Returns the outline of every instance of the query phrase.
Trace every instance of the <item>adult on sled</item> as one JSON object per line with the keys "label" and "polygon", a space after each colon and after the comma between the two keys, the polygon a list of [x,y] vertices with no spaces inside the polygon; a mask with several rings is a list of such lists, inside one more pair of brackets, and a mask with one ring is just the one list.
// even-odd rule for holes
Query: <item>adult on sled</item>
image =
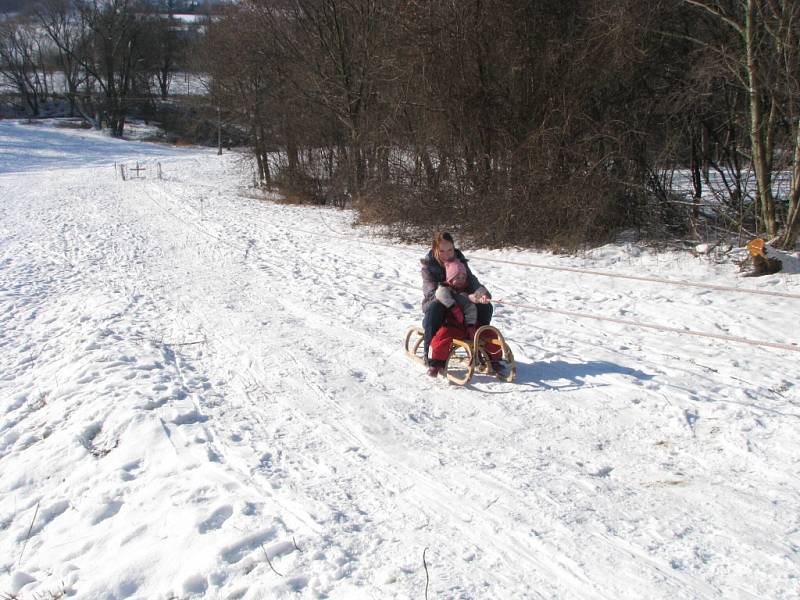
{"label": "adult on sled", "polygon": [[[447,232],[437,232],[434,236],[431,249],[426,257],[422,259],[423,299],[422,303],[424,336],[423,349],[425,359],[429,367],[428,374],[436,377],[445,366],[452,337],[469,337],[468,325],[490,325],[494,309],[490,301],[491,295],[469,268],[468,262],[461,251],[456,249],[452,235]],[[463,271],[466,277],[455,291],[466,294],[476,310],[476,322],[468,324],[464,319],[464,310],[447,280],[448,262],[452,272]],[[428,354],[435,337],[435,343],[431,356]],[[451,261],[457,261],[459,266],[455,267]],[[492,366],[502,368],[499,363]]]}

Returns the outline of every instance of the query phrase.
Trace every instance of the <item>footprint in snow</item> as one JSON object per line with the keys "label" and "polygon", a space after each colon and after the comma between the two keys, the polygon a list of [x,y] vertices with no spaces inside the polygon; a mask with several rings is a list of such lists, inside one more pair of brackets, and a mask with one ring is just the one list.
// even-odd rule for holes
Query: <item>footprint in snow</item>
{"label": "footprint in snow", "polygon": [[134,480],[138,476],[138,472],[141,468],[141,461],[135,461],[123,465],[120,469],[120,478],[124,481],[130,481]]}
{"label": "footprint in snow", "polygon": [[182,413],[177,413],[171,420],[171,422],[177,425],[182,425],[206,422],[208,417],[200,413],[197,409],[193,408],[186,412]]}
{"label": "footprint in snow", "polygon": [[39,506],[38,515],[34,523],[28,530],[24,530],[20,532],[17,538],[17,542],[22,542],[29,537],[35,536],[45,528],[45,527],[68,509],[70,505],[68,500],[61,500],[44,507]]}
{"label": "footprint in snow", "polygon": [[208,585],[206,577],[200,574],[195,574],[185,579],[182,586],[184,594],[190,596],[203,594],[207,591]]}
{"label": "footprint in snow", "polygon": [[361,382],[365,381],[366,377],[366,374],[361,371],[356,370],[352,370],[350,373],[351,377],[352,377],[358,381]]}
{"label": "footprint in snow", "polygon": [[112,517],[118,513],[123,505],[123,503],[115,500],[106,500],[103,505],[90,516],[89,521],[91,525],[95,525],[107,519]]}
{"label": "footprint in snow", "polygon": [[607,466],[601,468],[595,472],[589,474],[594,477],[604,478],[609,477],[612,471],[614,470],[613,467]]}
{"label": "footprint in snow", "polygon": [[248,554],[257,549],[260,551],[260,546],[266,542],[275,538],[278,530],[274,527],[269,527],[243,538],[239,542],[227,546],[222,549],[220,553],[222,559],[229,564],[236,564]]}
{"label": "footprint in snow", "polygon": [[141,406],[142,409],[147,410],[154,410],[163,406],[168,402],[167,398],[152,399],[152,398],[143,403]]}
{"label": "footprint in snow", "polygon": [[286,584],[293,592],[297,593],[303,591],[309,584],[309,578],[304,576],[296,576],[286,580]]}
{"label": "footprint in snow", "polygon": [[138,589],[138,584],[134,581],[130,580],[126,580],[119,583],[116,587],[116,593],[111,597],[122,599],[131,597],[136,593]]}
{"label": "footprint in snow", "polygon": [[233,515],[233,508],[229,505],[224,505],[214,510],[208,518],[207,518],[198,525],[198,529],[199,533],[204,534],[210,531],[218,529]]}

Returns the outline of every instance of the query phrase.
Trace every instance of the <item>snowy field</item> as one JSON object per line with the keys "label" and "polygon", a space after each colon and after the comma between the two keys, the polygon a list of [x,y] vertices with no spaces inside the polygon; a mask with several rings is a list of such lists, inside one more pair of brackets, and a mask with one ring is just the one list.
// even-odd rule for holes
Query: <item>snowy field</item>
{"label": "snowy field", "polygon": [[[182,71],[174,74],[170,82],[169,91],[172,96],[191,95],[208,95],[209,76],[196,73]],[[48,73],[48,86],[52,93],[64,96],[68,93],[68,86],[63,73],[57,71]],[[0,73],[0,92],[17,93],[17,87],[4,75]],[[152,90],[155,95],[159,93],[156,82],[152,82]],[[95,85],[95,91],[101,91],[99,85]]]}
{"label": "snowy field", "polygon": [[[798,384],[800,285],[796,259],[785,255],[786,273],[742,280],[732,256],[721,262],[688,254],[656,254],[631,245],[608,246],[574,258],[525,251],[467,250],[473,269],[498,300],[495,323],[508,336],[518,362],[517,382],[508,384],[478,376],[464,389],[430,378],[401,351],[402,333],[419,319],[419,261],[426,248],[396,244],[350,226],[351,213],[254,200],[249,169],[237,155],[113,140],[97,133],[4,121],[0,123],[0,598],[161,599],[195,598],[474,599],[788,599],[800,596],[800,396]],[[499,262],[506,261],[733,287],[736,291],[608,277]],[[640,327],[633,323],[781,344],[784,348]],[[140,179],[122,181],[114,164],[147,166]],[[576,313],[625,321],[599,321]]]}

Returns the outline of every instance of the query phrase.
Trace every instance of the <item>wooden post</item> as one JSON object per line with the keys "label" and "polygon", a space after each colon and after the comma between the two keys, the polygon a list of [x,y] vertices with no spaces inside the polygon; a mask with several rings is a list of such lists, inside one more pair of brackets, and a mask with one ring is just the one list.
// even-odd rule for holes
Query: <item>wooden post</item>
{"label": "wooden post", "polygon": [[138,160],[136,163],[136,167],[132,170],[136,172],[136,178],[139,179],[140,177],[140,172],[145,170],[148,168],[139,165]]}

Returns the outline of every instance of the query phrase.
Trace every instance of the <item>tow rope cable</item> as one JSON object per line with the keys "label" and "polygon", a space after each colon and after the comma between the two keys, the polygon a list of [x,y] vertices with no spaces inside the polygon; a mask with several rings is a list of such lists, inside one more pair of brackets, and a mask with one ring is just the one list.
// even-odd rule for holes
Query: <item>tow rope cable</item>
{"label": "tow rope cable", "polygon": [[512,302],[501,299],[492,299],[490,302],[494,303],[532,311],[553,313],[572,317],[616,323],[636,327],[699,337],[718,339],[731,342],[742,343],[754,346],[768,347],[796,352],[800,352],[800,345],[756,340],[734,336],[695,331],[691,330],[617,318],[600,316],[565,310]]}
{"label": "tow rope cable", "polygon": [[[659,283],[670,285],[734,292],[783,298],[800,299],[800,294],[785,292],[744,288],[670,279],[621,274],[580,268],[545,265],[544,264],[493,258],[477,255],[469,256],[469,261],[479,261],[541,269],[567,272],[646,282]],[[363,240],[339,233],[328,234],[299,229],[294,229],[299,233],[326,238],[343,240],[351,243],[366,244],[398,250],[407,250],[412,253],[418,250],[373,240]],[[327,224],[323,222],[326,226],[333,231]]]}
{"label": "tow rope cable", "polygon": [[[502,299],[492,299],[493,303],[532,311],[556,314],[578,318],[609,322],[645,329],[715,339],[761,347],[800,352],[800,346],[794,343],[784,343],[755,340],[741,337],[710,333],[610,317],[601,316],[578,312],[513,302]],[[475,256],[470,260],[480,260],[537,268],[566,271],[612,277],[696,287],[800,299],[800,295],[787,293],[745,289],[707,284],[617,274],[566,267],[557,267]],[[368,243],[339,235],[328,235],[300,230],[295,231],[324,237],[344,239],[358,243]],[[204,233],[233,248],[238,246],[203,231]],[[374,245],[397,249],[397,246],[378,242],[368,242]],[[193,224],[185,223],[193,228],[202,229]],[[151,200],[164,210],[155,200],[151,196]]]}
{"label": "tow rope cable", "polygon": [[781,292],[766,290],[760,290],[712,284],[639,276],[620,274],[569,267],[560,267],[531,263],[490,258],[478,256],[472,256],[469,261],[478,260],[526,267],[569,272],[648,282],[662,283],[672,285],[736,292],[787,298],[800,299],[800,295],[787,292]]}

